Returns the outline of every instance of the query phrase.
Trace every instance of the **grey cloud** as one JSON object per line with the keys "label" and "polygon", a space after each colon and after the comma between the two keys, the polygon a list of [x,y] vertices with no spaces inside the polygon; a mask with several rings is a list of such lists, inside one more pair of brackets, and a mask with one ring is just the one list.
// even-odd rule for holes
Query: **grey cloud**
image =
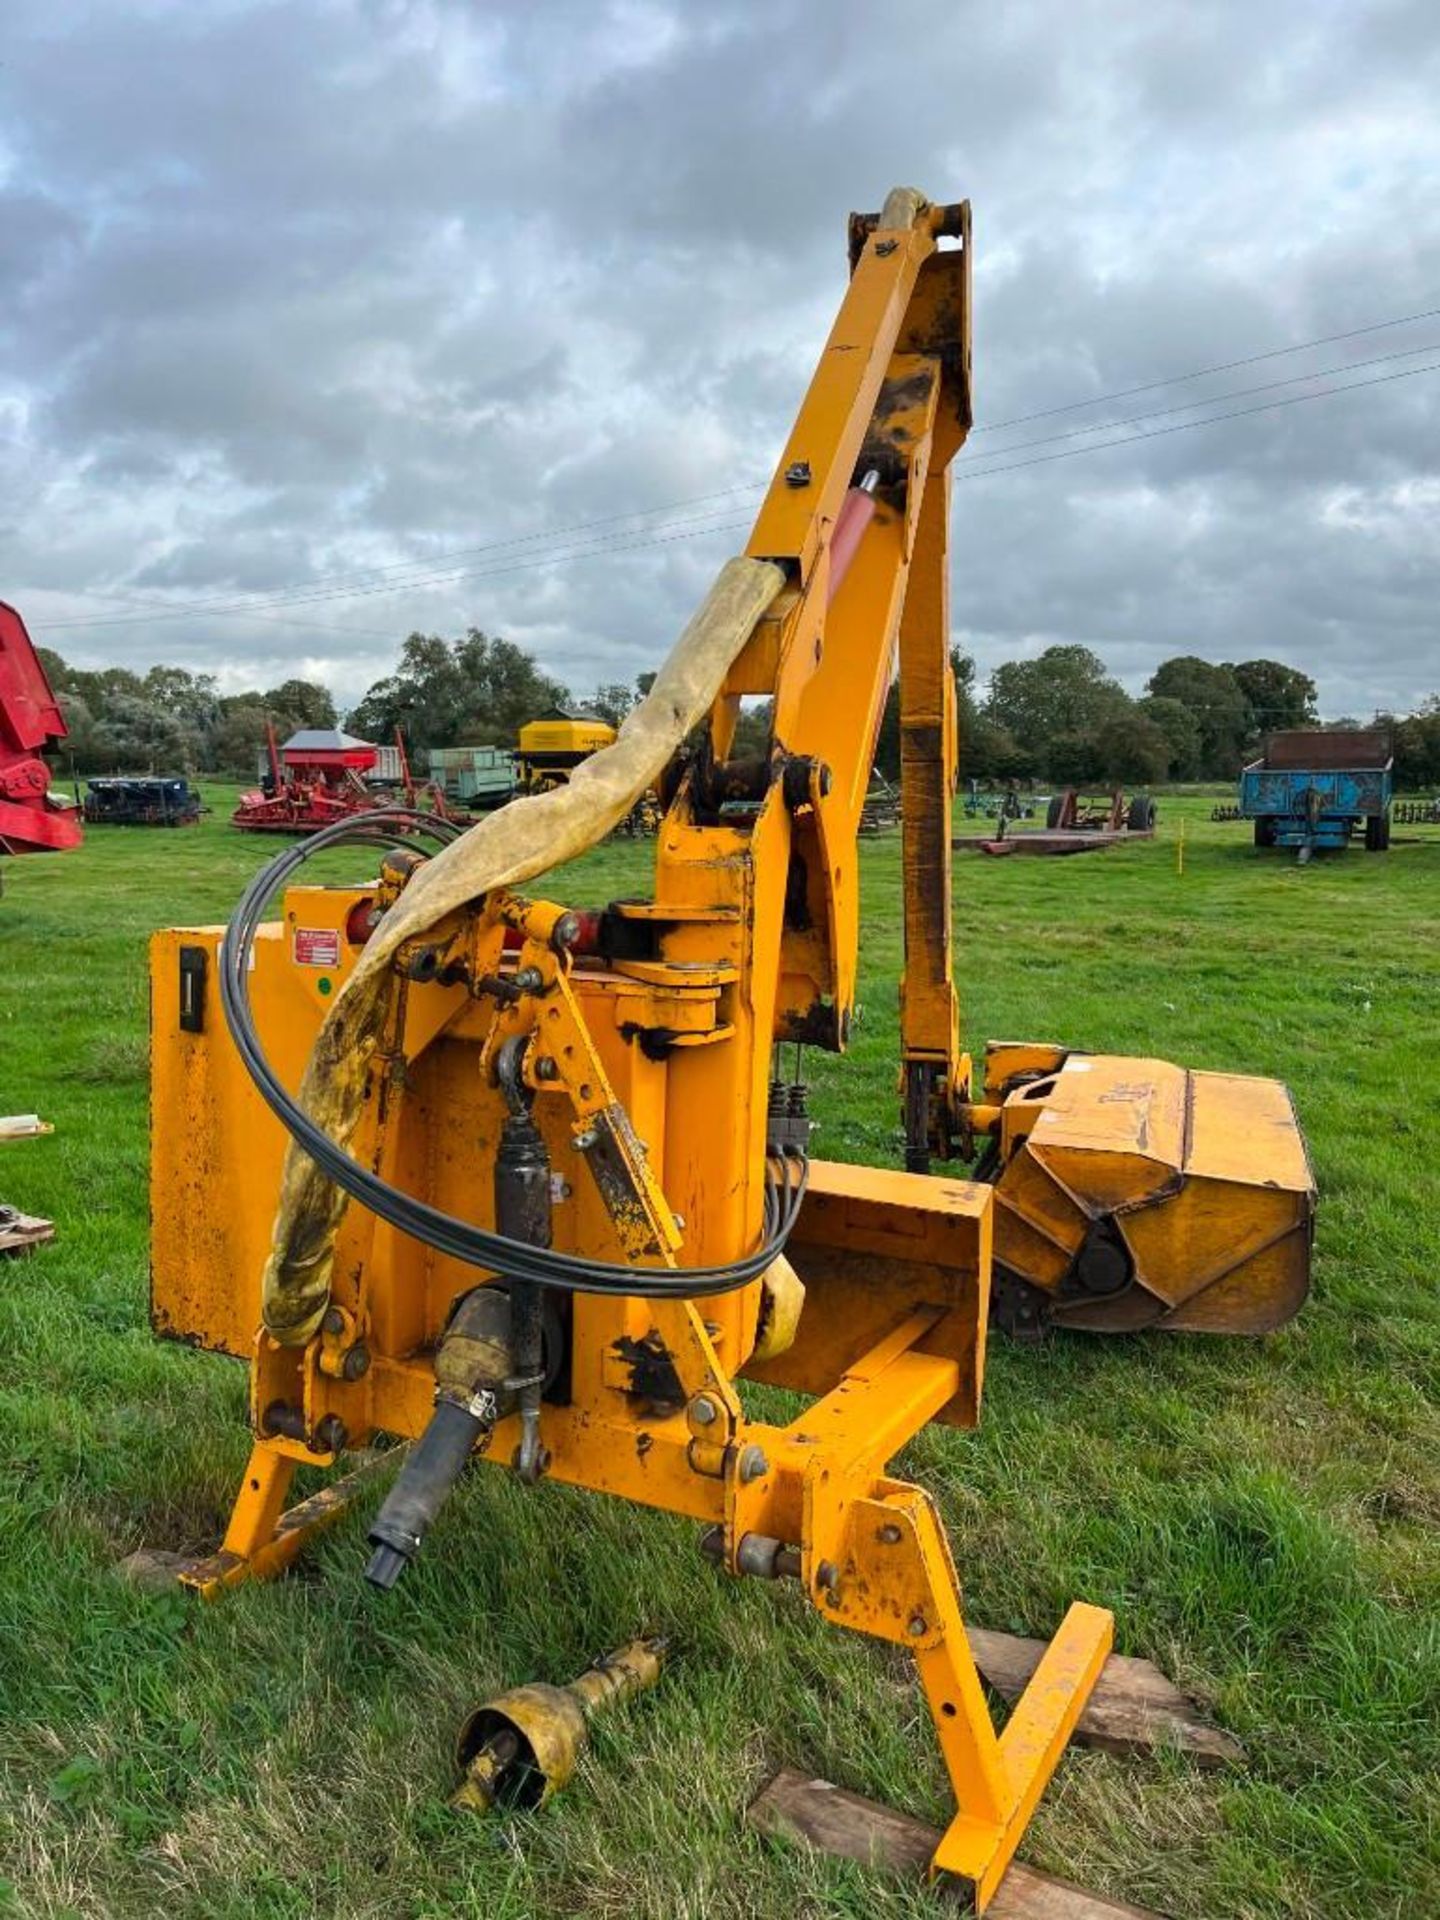
{"label": "grey cloud", "polygon": [[[36,0],[7,9],[0,227],[8,299],[0,324],[0,533],[7,588],[41,638],[83,661],[177,659],[271,679],[304,656],[354,699],[411,627],[508,631],[578,688],[653,665],[739,533],[724,530],[596,558],[570,524],[688,499],[763,475],[778,451],[843,284],[844,215],[902,180],[976,203],[978,412],[997,421],[1440,303],[1439,40],[1426,4],[1074,6],[783,0],[729,4],[338,0],[105,7]],[[956,491],[955,631],[985,669],[1055,639],[1084,639],[1137,688],[1167,651],[1276,654],[1316,673],[1331,711],[1413,702],[1440,682],[1431,648],[1440,566],[1430,519],[1401,493],[1434,476],[1440,373],[983,479],[1019,441],[1440,338],[1437,322],[972,440]],[[135,600],[217,602],[294,586],[325,594],[335,573],[368,590],[237,619],[209,612],[141,622]],[[545,532],[573,559],[538,567],[524,544],[473,556],[473,579],[421,585],[447,551]],[[360,570],[413,560],[416,585],[382,597]],[[738,517],[754,495],[674,517]]]}

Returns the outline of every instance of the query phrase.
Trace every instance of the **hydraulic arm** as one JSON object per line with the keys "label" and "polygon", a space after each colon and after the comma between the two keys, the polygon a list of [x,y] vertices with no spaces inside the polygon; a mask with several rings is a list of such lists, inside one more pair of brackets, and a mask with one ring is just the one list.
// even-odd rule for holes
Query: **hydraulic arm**
{"label": "hydraulic arm", "polygon": [[[970,211],[898,190],[877,215],[852,217],[850,285],[743,555],[728,564],[637,715],[560,790],[517,802],[467,833],[403,811],[332,829],[282,856],[249,889],[228,929],[171,930],[154,939],[154,1318],[158,1331],[249,1359],[254,1451],[222,1550],[185,1575],[204,1592],[282,1568],[335,1501],[283,1511],[295,1464],[332,1461],[380,1430],[420,1440],[373,1526],[370,1578],[390,1586],[433,1526],[439,1548],[446,1490],[476,1452],[534,1482],[553,1477],[688,1515],[703,1524],[704,1553],[732,1576],[793,1577],[824,1617],[911,1650],[958,1806],[934,1860],[988,1903],[1110,1648],[1110,1615],[1074,1605],[1001,1735],[994,1731],[964,1633],[956,1574],[933,1501],[888,1466],[923,1424],[976,1422],[995,1257],[1032,1322],[1081,1280],[1089,1296],[1168,1299],[1219,1262],[1237,1191],[1259,1183],[1270,1158],[1212,1138],[1204,1076],[1032,1047],[990,1047],[979,1078],[962,1048],[950,965],[949,816],[957,753],[947,614],[948,466],[970,426]],[[853,1015],[859,926],[857,831],[885,695],[897,662],[901,685],[906,946],[903,1017],[906,1172],[812,1163],[801,1052],[845,1048]],[[659,777],[665,802],[653,897],[579,911],[519,889],[602,834]],[[348,839],[393,843],[376,882],[347,889],[297,883],[310,852]],[[1309,1178],[1283,1090],[1257,1087],[1300,1226],[1308,1229]],[[790,1422],[748,1418],[741,1378],[798,1389],[811,1403]],[[770,747],[753,761],[733,751],[743,701],[771,700]],[[930,1175],[929,1158],[979,1150],[994,1183]],[[482,1756],[486,1783],[531,1737],[508,1722]],[[1279,1268],[1286,1229],[1256,1229],[1251,1259]],[[262,924],[267,896],[285,882],[280,919]]]}

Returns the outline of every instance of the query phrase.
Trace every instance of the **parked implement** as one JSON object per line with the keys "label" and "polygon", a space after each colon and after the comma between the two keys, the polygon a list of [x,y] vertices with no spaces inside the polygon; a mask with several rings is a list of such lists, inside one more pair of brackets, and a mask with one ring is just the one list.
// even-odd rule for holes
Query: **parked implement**
{"label": "parked implement", "polygon": [[1049,830],[1146,835],[1153,834],[1158,815],[1155,801],[1148,795],[1138,794],[1127,801],[1122,789],[1116,788],[1101,796],[1088,796],[1078,788],[1068,787],[1049,799],[1045,824]]}
{"label": "parked implement", "polygon": [[[850,286],[743,556],[728,562],[620,738],[551,792],[518,800],[465,833],[407,814],[346,823],[288,851],[249,885],[229,927],[162,931],[152,942],[154,1323],[163,1334],[249,1359],[254,1446],[222,1550],[184,1575],[205,1593],[287,1565],[337,1497],[282,1511],[294,1467],[330,1464],[380,1430],[418,1440],[370,1526],[369,1579],[388,1589],[435,1528],[449,1486],[477,1450],[530,1485],[546,1476],[689,1516],[728,1575],[796,1578],[821,1617],[911,1651],[958,1806],[933,1859],[986,1908],[1108,1654],[1110,1615],[1075,1604],[997,1735],[965,1633],[956,1574],[934,1502],[888,1464],[928,1421],[968,1428],[978,1419],[991,1280],[1059,1318],[1083,1305],[1086,1325],[1266,1326],[1303,1293],[1311,1190],[1289,1098],[1277,1084],[1006,1042],[962,1052],[951,963],[950,825],[957,748],[948,600],[949,468],[970,427],[970,212],[897,189],[879,215],[852,217]],[[802,1050],[845,1050],[854,1014],[859,918],[857,830],[893,664],[899,658],[905,935],[902,1026],[906,1172],[813,1162]],[[582,912],[519,889],[601,839],[657,781],[666,798],[653,895]],[[317,847],[390,838],[378,879],[350,888],[300,886],[300,866]],[[735,1383],[744,1375],[813,1397],[798,1418],[750,1419]],[[758,758],[732,755],[744,699],[769,698],[773,733]],[[931,1161],[979,1153],[985,1180],[931,1175]],[[261,925],[276,886],[283,917]]]}
{"label": "parked implement", "polygon": [[200,794],[183,776],[113,776],[87,779],[83,813],[87,824],[168,827],[197,824],[204,810]]}
{"label": "parked implement", "polygon": [[0,602],[0,855],[66,850],[79,844],[83,835],[77,810],[63,805],[50,791],[50,771],[42,755],[55,749],[69,732],[41,663],[18,611]]}
{"label": "parked implement", "polygon": [[1270,735],[1261,758],[1244,767],[1240,779],[1239,804],[1241,817],[1253,820],[1255,846],[1294,848],[1303,864],[1318,850],[1344,850],[1357,830],[1363,830],[1367,852],[1385,851],[1389,848],[1393,773],[1392,747],[1388,734],[1379,730],[1298,730]]}
{"label": "parked implement", "polygon": [[438,787],[451,807],[479,811],[488,811],[507,802],[517,790],[516,757],[509,749],[493,746],[455,746],[430,749],[429,770],[432,782]]}
{"label": "parked implement", "polygon": [[519,728],[514,759],[516,788],[523,793],[537,793],[564,784],[585,758],[616,741],[616,728],[588,709],[556,706]]}
{"label": "parked implement", "polygon": [[1118,788],[1099,798],[1087,797],[1077,788],[1067,788],[1048,799],[1045,827],[1032,828],[1018,824],[1031,813],[1015,795],[1008,795],[998,814],[999,825],[996,834],[956,835],[951,844],[957,849],[973,849],[992,856],[1025,855],[1065,855],[1095,851],[1131,840],[1153,838],[1158,816],[1154,800],[1140,793],[1128,801]]}
{"label": "parked implement", "polygon": [[[260,789],[243,793],[231,823],[244,831],[307,835],[341,821],[374,812],[386,803],[373,786],[382,750],[339,729],[300,729],[278,748],[273,730],[267,723],[268,771]],[[397,734],[393,762],[404,803],[413,809],[423,808],[443,818],[449,815],[443,794],[431,784],[417,785],[411,775],[402,737]]]}

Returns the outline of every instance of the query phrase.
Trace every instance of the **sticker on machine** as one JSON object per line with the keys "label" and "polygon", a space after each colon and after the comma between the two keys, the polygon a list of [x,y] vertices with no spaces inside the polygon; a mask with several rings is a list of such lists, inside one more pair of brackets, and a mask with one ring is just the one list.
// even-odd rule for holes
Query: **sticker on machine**
{"label": "sticker on machine", "polygon": [[295,964],[320,968],[337,968],[340,961],[340,932],[333,928],[308,928],[296,926],[293,935],[293,954]]}

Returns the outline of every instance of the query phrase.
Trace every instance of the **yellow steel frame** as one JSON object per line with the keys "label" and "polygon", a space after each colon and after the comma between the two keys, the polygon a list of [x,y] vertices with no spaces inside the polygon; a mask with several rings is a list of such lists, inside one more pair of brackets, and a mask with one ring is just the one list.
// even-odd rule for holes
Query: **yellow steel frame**
{"label": "yellow steel frame", "polygon": [[[389,1180],[485,1223],[486,1178],[504,1108],[486,1070],[501,1039],[526,1038],[525,1072],[557,1178],[556,1244],[607,1259],[720,1264],[756,1243],[761,1227],[771,1049],[778,1039],[844,1046],[853,1005],[858,923],[856,832],[886,690],[898,655],[905,751],[906,1053],[952,1101],[969,1094],[948,960],[948,815],[955,746],[946,603],[947,468],[969,425],[969,209],[903,205],[860,233],[850,287],[746,550],[786,564],[791,583],[737,660],[710,718],[713,755],[724,761],[745,695],[774,697],[774,778],[743,820],[716,811],[692,771],[673,798],[658,841],[655,900],[612,909],[651,941],[651,958],[572,964],[548,943],[555,907],[490,898],[431,936],[457,971],[425,986],[400,977],[357,1153]],[[931,1419],[969,1425],[978,1417],[991,1260],[992,1190],[910,1174],[820,1167],[793,1258],[810,1293],[792,1347],[761,1360],[756,1351],[767,1288],[760,1283],[702,1301],[576,1296],[566,1394],[542,1409],[549,1476],[683,1514],[718,1530],[727,1571],[754,1571],[757,1551],[784,1547],[810,1601],[830,1620],[912,1651],[957,1802],[934,1865],[967,1883],[978,1911],[989,1902],[1112,1644],[1109,1614],[1075,1604],[1002,1734],[995,1733],[965,1636],[957,1576],[932,1499],[887,1473],[892,1458]],[[151,959],[154,1051],[154,1317],[160,1330],[251,1358],[254,1449],[221,1551],[185,1575],[204,1594],[279,1570],[344,1501],[343,1487],[284,1511],[295,1465],[331,1462],[378,1430],[417,1436],[431,1414],[433,1342],[476,1272],[419,1248],[356,1207],[346,1216],[325,1330],[302,1350],[259,1336],[256,1290],[282,1141],[223,1032],[178,1029],[177,949],[217,938],[212,930],[158,934]],[[356,957],[347,932],[366,891],[296,888],[257,945],[252,997],[271,1058],[293,1086],[328,999]],[[829,542],[858,466],[883,472],[873,523],[836,591]],[[592,1127],[624,1115],[626,1202],[602,1206],[581,1159]],[[534,989],[498,1010],[463,983],[499,969],[505,928],[519,928]],[[816,1396],[794,1421],[748,1420],[736,1381],[744,1373]],[[291,939],[297,927],[330,929],[336,964],[319,973]],[[519,1434],[513,1417],[497,1429],[489,1457],[509,1461]],[[777,776],[797,760],[811,769],[803,796]]]}

